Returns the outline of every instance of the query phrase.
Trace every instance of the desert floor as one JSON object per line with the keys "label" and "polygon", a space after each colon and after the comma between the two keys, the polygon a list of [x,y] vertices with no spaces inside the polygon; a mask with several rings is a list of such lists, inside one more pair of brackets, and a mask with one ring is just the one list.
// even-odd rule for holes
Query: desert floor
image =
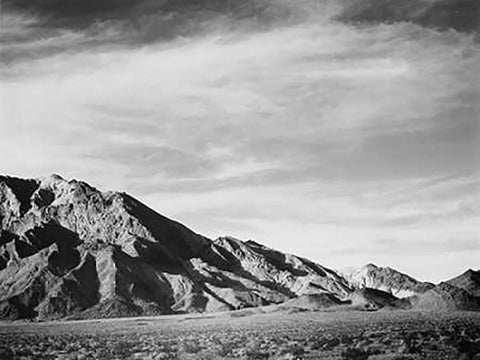
{"label": "desert floor", "polygon": [[197,360],[208,359],[383,359],[405,360],[410,359],[453,359],[480,359],[480,313],[461,312],[447,313],[427,313],[400,311],[390,312],[370,312],[350,311],[346,312],[294,311],[284,311],[243,310],[229,313],[194,315],[178,315],[154,317],[60,322],[0,322],[0,359],[193,359]]}

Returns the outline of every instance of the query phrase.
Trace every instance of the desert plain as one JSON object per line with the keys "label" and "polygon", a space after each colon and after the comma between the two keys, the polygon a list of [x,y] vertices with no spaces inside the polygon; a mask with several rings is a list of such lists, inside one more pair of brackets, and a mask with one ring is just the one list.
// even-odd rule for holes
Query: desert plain
{"label": "desert plain", "polygon": [[461,360],[480,359],[480,313],[459,311],[450,313],[409,311],[308,311],[304,309],[266,307],[214,314],[174,315],[147,317],[69,321],[26,322],[22,321],[1,322],[0,327],[0,359],[14,359],[143,359],[147,360],[174,359],[196,360],[233,359],[272,359],[385,360]]}

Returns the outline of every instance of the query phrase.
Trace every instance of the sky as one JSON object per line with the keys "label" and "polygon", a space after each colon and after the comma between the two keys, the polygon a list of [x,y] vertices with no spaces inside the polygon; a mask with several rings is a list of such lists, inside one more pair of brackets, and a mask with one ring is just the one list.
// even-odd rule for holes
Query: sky
{"label": "sky", "polygon": [[396,268],[422,280],[438,281],[448,279],[470,268],[480,268],[480,47],[477,34],[428,28],[414,22],[352,24],[336,20],[344,5],[341,1],[309,0],[188,1],[126,1],[39,1],[39,8],[11,7],[8,0],[1,14],[0,55],[0,173],[24,177],[41,177],[52,173],[85,181],[103,190],[126,191],[161,213],[210,238],[227,235],[246,240],[251,239],[271,247],[308,258],[335,269],[372,263]]}

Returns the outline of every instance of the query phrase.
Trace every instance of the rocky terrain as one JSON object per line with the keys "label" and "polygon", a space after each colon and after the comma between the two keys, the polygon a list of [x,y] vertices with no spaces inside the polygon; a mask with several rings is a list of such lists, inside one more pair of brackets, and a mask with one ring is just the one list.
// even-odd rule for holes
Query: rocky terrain
{"label": "rocky terrain", "polygon": [[344,277],[335,271],[303,258],[277,251],[253,241],[242,241],[228,236],[212,240],[195,233],[181,224],[162,216],[125,193],[102,192],[83,182],[75,180],[68,181],[56,175],[40,179],[23,179],[0,176],[0,317],[9,319],[28,318],[44,319],[67,318],[96,318],[200,312],[215,312],[278,304],[289,309],[352,309],[375,310],[382,309],[479,310],[479,273],[471,270],[456,278],[436,286],[418,281],[393,269],[369,265]]}
{"label": "rocky terrain", "polygon": [[15,322],[0,324],[0,359],[5,360],[22,359],[26,360],[53,359],[62,360],[89,359],[200,360],[236,359],[241,360],[318,360],[478,360],[480,352],[480,313],[463,312],[447,313],[403,312],[312,312],[248,314],[246,309],[228,313],[199,315],[179,315],[163,317],[111,319],[70,322]]}
{"label": "rocky terrain", "polygon": [[350,297],[352,304],[369,309],[407,309],[429,311],[452,311],[459,310],[476,311],[480,310],[480,299],[479,295],[480,281],[480,271],[469,270],[459,276],[437,285],[427,282],[421,282],[408,275],[388,267],[379,267],[373,264],[369,264],[357,269],[352,268],[342,270],[342,274],[356,291]]}
{"label": "rocky terrain", "polygon": [[0,295],[0,316],[6,318],[102,317],[162,314],[228,310],[283,302],[298,295],[323,292],[339,297],[345,297],[352,289],[346,280],[333,271],[305,259],[279,252],[251,241],[244,242],[231,238],[222,238],[212,241],[157,213],[126,194],[114,192],[103,193],[83,182],[73,180],[68,182],[57,175],[42,179],[29,180],[7,177],[0,177]]}
{"label": "rocky terrain", "polygon": [[480,310],[479,284],[480,271],[475,271],[470,269],[461,275],[445,282],[441,283],[424,293],[409,299],[412,305],[415,309],[426,310],[453,311],[451,310]]}
{"label": "rocky terrain", "polygon": [[472,295],[476,297],[480,297],[480,271],[476,271],[469,269],[464,273],[454,278],[447,281],[448,284],[462,289]]}
{"label": "rocky terrain", "polygon": [[402,298],[420,294],[425,292],[434,287],[434,284],[426,282],[421,282],[407,275],[389,267],[380,267],[373,264],[368,264],[360,268],[343,269],[341,272],[344,277],[356,288],[369,288],[381,290],[390,293],[398,298]]}

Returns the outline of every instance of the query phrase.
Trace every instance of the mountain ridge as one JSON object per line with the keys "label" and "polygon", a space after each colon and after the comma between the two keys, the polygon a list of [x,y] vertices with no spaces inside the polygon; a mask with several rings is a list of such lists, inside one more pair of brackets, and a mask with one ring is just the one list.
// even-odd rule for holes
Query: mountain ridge
{"label": "mountain ridge", "polygon": [[0,180],[0,290],[0,316],[14,318],[25,317],[54,318],[68,315],[96,317],[225,310],[279,303],[301,294],[326,291],[342,298],[352,290],[346,281],[335,272],[311,261],[277,251],[256,243],[248,243],[232,238],[207,239],[182,225],[157,213],[127,194],[115,192],[102,192],[81,181],[73,180],[68,181],[58,176],[27,180],[2,176]]}
{"label": "mountain ridge", "polygon": [[389,267],[381,267],[371,263],[370,263],[362,267],[356,268],[344,269],[340,271],[345,278],[356,288],[369,288],[381,290],[390,293],[396,297],[403,298],[423,293],[434,287],[434,284],[429,282],[421,282],[406,274]]}
{"label": "mountain ridge", "polygon": [[[426,308],[433,303],[439,310],[464,309],[478,309],[478,272],[471,270],[438,286],[420,282],[391,268],[381,268],[371,264],[365,267],[371,272],[361,282],[305,258],[283,253],[252,240],[242,241],[233,237],[222,237],[211,240],[158,213],[126,193],[110,191],[102,192],[82,181],[63,179],[59,174],[30,180],[0,175],[0,318],[16,319],[21,318],[43,319],[116,317],[234,310],[249,307],[283,304],[287,307],[305,307],[316,310],[328,307],[352,307],[356,309],[376,310],[382,308]],[[398,305],[398,298],[407,295],[405,299]]]}

